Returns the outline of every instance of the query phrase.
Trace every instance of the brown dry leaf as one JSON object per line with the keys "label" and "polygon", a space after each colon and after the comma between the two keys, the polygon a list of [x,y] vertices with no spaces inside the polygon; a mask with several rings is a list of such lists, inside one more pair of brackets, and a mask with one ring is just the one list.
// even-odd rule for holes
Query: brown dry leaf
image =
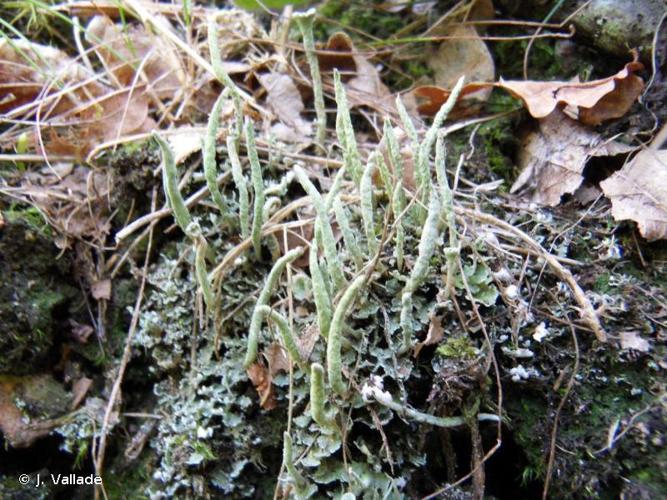
{"label": "brown dry leaf", "polygon": [[91,386],[92,386],[93,380],[88,378],[84,376],[79,379],[73,383],[72,387],[73,399],[70,407],[72,411],[77,408],[85,398]]}
{"label": "brown dry leaf", "polygon": [[[122,87],[132,86],[138,83],[148,84],[148,92],[154,92],[158,98],[170,98],[185,85],[185,74],[176,52],[161,38],[147,32],[143,25],[122,26],[113,23],[111,19],[105,16],[95,16],[89,21],[85,34],[86,40],[94,47],[97,54]],[[140,72],[138,82],[136,82],[138,69]]]}
{"label": "brown dry leaf", "polygon": [[88,340],[90,336],[94,333],[93,327],[89,325],[79,323],[73,320],[70,320],[69,323],[71,327],[71,331],[70,334],[73,339],[82,344],[85,344]]}
{"label": "brown dry leaf", "polygon": [[611,156],[632,151],[631,147],[615,142],[605,142],[601,136],[568,117],[561,110],[557,110],[538,122],[538,129],[528,134],[519,149],[518,164],[523,170],[510,189],[512,193],[520,192],[536,203],[553,206],[559,204],[562,195],[573,193],[580,185],[583,179],[582,174],[588,158],[595,156]]}
{"label": "brown dry leaf", "polygon": [[91,285],[91,293],[93,297],[97,300],[110,300],[111,296],[111,279],[104,279],[96,282]]}
{"label": "brown dry leaf", "polygon": [[108,199],[112,185],[107,173],[101,169],[91,169],[86,167],[66,165],[63,169],[57,164],[53,170],[46,167],[39,171],[29,173],[23,176],[24,183],[16,192],[17,196],[38,207],[48,218],[51,225],[55,226],[65,238],[62,242],[61,248],[66,248],[69,244],[69,240],[83,237],[98,241],[104,241],[110,230]]}
{"label": "brown dry leaf", "polygon": [[[531,115],[536,118],[545,118],[557,108],[568,107],[575,110],[581,123],[589,125],[596,125],[604,121],[623,116],[639,96],[644,88],[643,80],[634,73],[643,69],[643,65],[635,59],[616,74],[607,78],[582,83],[572,82],[507,81],[502,79],[496,83],[473,82],[465,85],[461,93],[462,97],[479,92],[484,88],[497,87],[506,90],[523,101]],[[435,86],[417,87],[413,92],[416,97],[422,100],[418,108],[421,114],[432,115],[436,113],[449,96],[449,90]],[[461,100],[452,112],[454,116],[461,111]]]}
{"label": "brown dry leaf", "polygon": [[[450,90],[435,86],[426,85],[415,88],[410,94],[417,100],[417,110],[422,114],[428,116],[435,115],[450,96]],[[464,102],[466,98],[471,99],[476,95],[480,95],[486,90],[494,86],[494,83],[468,83],[462,88],[459,99],[451,112],[449,116],[464,116],[471,113],[466,109],[470,102]]]}
{"label": "brown dry leaf", "polygon": [[[396,112],[394,98],[388,88],[381,80],[378,69],[363,55],[356,50],[350,37],[342,32],[337,32],[330,37],[324,49],[327,53],[318,54],[321,71],[325,72],[332,71],[335,67],[342,73],[350,107],[365,106],[384,113],[391,113]],[[348,79],[344,78],[346,73],[355,75]]]}
{"label": "brown dry leaf", "polygon": [[297,346],[300,354],[303,360],[308,360],[320,335],[319,329],[317,325],[313,323],[304,329],[302,335],[298,338],[297,342]]}
{"label": "brown dry leaf", "polygon": [[285,74],[273,73],[265,73],[257,76],[260,83],[267,91],[267,103],[280,122],[271,127],[273,132],[279,140],[297,143],[308,141],[308,137],[312,136],[312,123],[302,118],[301,114],[305,108],[300,93],[291,77]]}
{"label": "brown dry leaf", "polygon": [[[428,65],[434,72],[434,85],[441,88],[452,89],[462,75],[469,81],[482,82],[491,82],[495,80],[495,65],[491,54],[486,44],[481,40],[474,26],[468,25],[456,25],[447,27],[440,34],[451,38],[444,41],[429,54]],[[473,92],[467,92],[463,99],[458,102],[456,108],[450,116],[453,119],[476,113],[480,109],[480,104],[487,101],[493,89],[489,86],[484,86]]]}
{"label": "brown dry leaf", "polygon": [[502,80],[496,85],[503,88],[522,100],[533,117],[542,118],[552,113],[558,106],[565,105],[579,109],[579,121],[585,124],[596,125],[603,121],[623,116],[641,93],[644,87],[643,80],[633,73],[643,69],[643,65],[635,59],[616,74],[606,78],[583,83],[575,82],[506,81]]}
{"label": "brown dry leaf", "polygon": [[650,349],[650,344],[647,340],[643,338],[635,331],[620,332],[620,343],[622,349],[630,349],[635,350],[641,352],[648,352]]}
{"label": "brown dry leaf", "polygon": [[271,377],[281,372],[289,372],[289,359],[285,349],[277,341],[273,341],[269,346],[265,354],[268,364],[268,369]]}
{"label": "brown dry leaf", "polygon": [[641,151],[621,169],[600,183],[603,192],[611,200],[613,217],[617,220],[634,220],[637,224],[642,235],[649,241],[667,239],[667,150],[658,150],[649,148]]}
{"label": "brown dry leaf", "polygon": [[59,50],[22,40],[0,40],[0,87],[6,95],[0,105],[0,111],[11,117],[18,116],[25,119],[34,119],[38,108],[40,129],[43,129],[40,142],[36,136],[34,142],[39,152],[43,152],[84,157],[87,152],[99,143],[111,140],[123,135],[148,131],[154,127],[154,123],[148,116],[148,100],[138,89],[114,89],[100,83],[90,75],[87,69]]}
{"label": "brown dry leaf", "polygon": [[246,370],[247,374],[256,390],[259,396],[261,409],[270,410],[275,408],[277,404],[273,390],[272,379],[270,374],[265,365],[256,361]]}
{"label": "brown dry leaf", "polygon": [[419,343],[414,348],[413,355],[416,359],[424,346],[432,345],[440,342],[444,337],[444,330],[442,326],[442,318],[430,312],[429,317],[429,328],[425,340]]}

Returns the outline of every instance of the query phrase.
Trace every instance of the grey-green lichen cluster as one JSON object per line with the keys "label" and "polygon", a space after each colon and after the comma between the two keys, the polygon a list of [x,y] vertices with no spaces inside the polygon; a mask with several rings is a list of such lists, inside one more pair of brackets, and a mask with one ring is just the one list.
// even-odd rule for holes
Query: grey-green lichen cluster
{"label": "grey-green lichen cluster", "polygon": [[[433,291],[449,286],[455,294],[461,246],[453,212],[453,196],[444,166],[444,137],[436,134],[461,89],[460,83],[422,140],[399,99],[396,105],[416,154],[416,192],[404,184],[405,166],[393,124],[387,119],[380,143],[388,145],[386,156],[379,147],[362,163],[340,73],[334,71],[336,103],[336,133],[343,163],[327,192],[318,187],[318,173],[305,164],[262,163],[253,121],[242,116],[239,93],[226,73],[217,75],[225,87],[214,107],[203,148],[203,176],[215,209],[185,207],[176,166],[167,142],[156,136],[161,151],[164,189],[169,207],[186,238],[161,255],[149,277],[149,291],[134,344],[151,359],[150,374],[156,379],[154,413],[160,415],[156,438],[150,440],[156,463],[145,493],[153,498],[207,494],[216,490],[226,495],[267,497],[276,485],[297,498],[326,495],[399,496],[410,490],[414,472],[424,465],[424,452],[409,435],[420,427],[460,427],[468,424],[456,408],[412,398],[407,387],[425,375],[411,355],[437,308],[452,308],[448,302],[438,304]],[[311,208],[312,240],[289,245],[285,228],[274,234],[272,216],[287,206],[300,188]],[[226,101],[237,111],[219,140],[221,108]],[[308,17],[299,19],[308,54],[313,49]],[[220,154],[233,182],[220,185]],[[487,268],[476,256],[466,256],[476,273]],[[477,418],[498,421],[491,404]],[[389,387],[394,395],[373,389],[371,382]],[[393,433],[390,442],[383,444],[384,428]],[[265,465],[273,472],[254,480]],[[295,220],[310,217],[306,211],[292,215]],[[437,151],[435,168],[430,156],[437,142]],[[319,74],[309,55],[313,77]]]}

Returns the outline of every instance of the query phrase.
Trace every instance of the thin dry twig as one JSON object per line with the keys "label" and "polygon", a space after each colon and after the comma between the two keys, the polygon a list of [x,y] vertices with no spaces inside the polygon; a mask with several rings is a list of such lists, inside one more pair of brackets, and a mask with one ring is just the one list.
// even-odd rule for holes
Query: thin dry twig
{"label": "thin dry twig", "polygon": [[[127,365],[130,361],[132,349],[132,341],[138,324],[148,273],[148,267],[153,239],[153,230],[154,222],[149,233],[149,238],[144,261],[141,281],[124,348],[116,378],[114,382],[107,406],[105,412],[96,455],[94,457],[94,463],[96,475],[102,477],[103,472],[107,438],[111,416],[114,406],[119,395],[121,386]],[[157,189],[154,187],[152,195],[152,210],[156,209]],[[95,493],[96,500],[99,498],[100,489],[96,488]],[[106,499],[106,493],[104,495]]]}
{"label": "thin dry twig", "polygon": [[575,300],[578,304],[580,308],[580,315],[585,324],[593,331],[597,339],[601,342],[607,342],[607,335],[602,326],[590,301],[581,288],[570,271],[562,266],[560,262],[552,255],[545,250],[540,244],[524,232],[508,223],[499,219],[493,215],[460,207],[455,207],[455,211],[484,223],[499,227],[514,234],[540,255],[551,268],[554,273],[563,281],[568,285],[572,292]]}

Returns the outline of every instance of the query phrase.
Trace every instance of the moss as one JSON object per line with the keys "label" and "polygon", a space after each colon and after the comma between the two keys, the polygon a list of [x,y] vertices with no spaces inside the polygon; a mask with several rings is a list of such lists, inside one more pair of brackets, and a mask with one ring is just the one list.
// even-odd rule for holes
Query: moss
{"label": "moss", "polygon": [[66,257],[57,260],[58,250],[48,238],[45,231],[35,230],[35,212],[13,210],[0,232],[0,274],[4,277],[0,287],[0,328],[4,333],[0,338],[0,373],[23,374],[33,372],[43,364],[51,350],[59,310],[66,307],[78,295],[78,291],[68,284],[69,262]]}
{"label": "moss", "polygon": [[347,27],[353,28],[351,35],[354,35],[355,30],[383,40],[405,26],[406,22],[404,14],[389,12],[379,7],[384,3],[380,0],[374,0],[370,2],[361,0],[329,0],[320,7],[318,12],[321,17],[336,21],[336,23],[318,22],[315,27],[315,39],[327,39],[330,35]]}

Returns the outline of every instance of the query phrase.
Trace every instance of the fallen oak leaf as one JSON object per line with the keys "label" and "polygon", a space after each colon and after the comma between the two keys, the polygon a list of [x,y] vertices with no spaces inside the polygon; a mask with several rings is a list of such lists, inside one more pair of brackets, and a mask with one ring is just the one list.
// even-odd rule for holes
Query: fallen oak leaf
{"label": "fallen oak leaf", "polygon": [[667,150],[658,150],[649,148],[641,151],[630,161],[619,170],[600,183],[603,192],[612,202],[612,216],[617,220],[634,220],[638,225],[640,233],[649,241],[667,239]]}
{"label": "fallen oak leaf", "polygon": [[528,133],[519,149],[517,162],[522,171],[510,189],[511,193],[521,193],[528,196],[530,201],[544,205],[554,206],[559,204],[563,195],[574,193],[584,180],[582,174],[588,158],[595,156],[611,156],[632,151],[632,147],[616,142],[605,142],[600,135],[565,115],[561,110],[556,110],[538,122],[538,129]]}
{"label": "fallen oak leaf", "polygon": [[[587,82],[570,82],[556,81],[550,82],[501,80],[495,83],[475,82],[468,83],[462,90],[461,96],[466,96],[490,87],[502,88],[522,100],[531,115],[536,118],[545,118],[557,108],[568,106],[576,110],[581,123],[589,125],[597,125],[604,121],[623,116],[643,91],[644,85],[643,80],[634,73],[643,70],[643,65],[635,59],[616,74],[606,78]],[[450,90],[435,86],[422,86],[412,90],[415,96],[423,100],[418,109],[423,115],[434,115],[450,95]],[[461,115],[462,109],[455,107],[451,116]],[[459,100],[458,106],[462,106],[463,101]]]}
{"label": "fallen oak leaf", "polygon": [[597,125],[603,121],[623,116],[641,93],[644,87],[643,80],[634,73],[643,69],[643,65],[635,59],[616,74],[606,78],[583,83],[575,82],[557,82],[513,81],[501,80],[495,85],[506,90],[523,101],[531,115],[536,118],[542,118],[551,114],[559,105],[567,105],[579,109],[579,122],[590,125]]}

